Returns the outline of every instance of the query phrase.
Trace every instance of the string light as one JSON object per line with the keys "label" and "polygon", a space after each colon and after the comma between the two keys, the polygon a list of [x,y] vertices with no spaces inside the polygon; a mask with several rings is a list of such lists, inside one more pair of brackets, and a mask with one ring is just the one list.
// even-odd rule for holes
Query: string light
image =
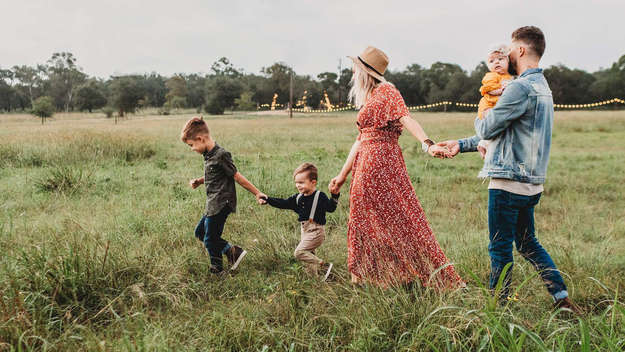
{"label": "string light", "polygon": [[[581,104],[554,104],[554,108],[565,109],[572,109],[589,108],[611,104],[625,104],[625,99],[614,98],[613,99],[591,103]],[[474,108],[478,107],[478,104],[472,103],[443,101],[429,104],[407,107],[410,111],[428,109],[445,105],[455,105],[461,107],[467,107]],[[355,106],[348,104],[347,106],[341,107],[335,107],[328,109],[309,109],[303,108],[297,109],[293,109],[294,112],[313,113],[322,113],[346,111],[351,110],[355,110]],[[283,107],[286,105],[274,103],[272,104],[261,104],[258,109],[266,108],[270,108],[273,106],[272,110],[278,107]]]}

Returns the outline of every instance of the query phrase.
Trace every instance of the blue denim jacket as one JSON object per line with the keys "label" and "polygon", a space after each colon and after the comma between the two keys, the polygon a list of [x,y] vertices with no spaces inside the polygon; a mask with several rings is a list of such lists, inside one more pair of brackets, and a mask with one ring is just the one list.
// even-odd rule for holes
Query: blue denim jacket
{"label": "blue denim jacket", "polygon": [[484,118],[475,120],[475,136],[459,140],[460,152],[476,151],[480,139],[492,139],[485,158],[483,168],[477,177],[503,178],[526,183],[543,184],[545,181],[550,151],[554,109],[551,90],[540,68],[527,70],[515,80],[509,84],[495,106],[485,114]]}

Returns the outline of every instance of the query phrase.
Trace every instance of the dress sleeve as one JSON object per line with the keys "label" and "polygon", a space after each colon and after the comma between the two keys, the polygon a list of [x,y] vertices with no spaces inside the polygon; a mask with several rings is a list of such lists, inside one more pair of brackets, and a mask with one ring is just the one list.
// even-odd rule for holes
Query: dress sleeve
{"label": "dress sleeve", "polygon": [[495,90],[501,88],[501,85],[498,74],[493,72],[487,72],[482,80],[482,85],[480,88],[480,92],[482,96],[493,90]]}
{"label": "dress sleeve", "polygon": [[380,109],[376,115],[375,126],[377,128],[382,128],[388,126],[391,122],[396,121],[405,116],[410,116],[408,109],[400,92],[391,84],[384,84],[377,89],[380,89],[380,95],[379,99]]}

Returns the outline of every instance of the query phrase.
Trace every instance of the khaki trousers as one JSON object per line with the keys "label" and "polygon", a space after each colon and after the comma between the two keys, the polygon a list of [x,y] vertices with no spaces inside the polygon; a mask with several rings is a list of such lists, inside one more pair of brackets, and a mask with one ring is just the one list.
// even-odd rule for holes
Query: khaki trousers
{"label": "khaki trousers", "polygon": [[313,253],[323,242],[325,238],[325,233],[324,226],[311,221],[301,221],[301,238],[300,242],[296,248],[294,254],[295,258],[305,263],[308,272],[312,274],[316,274],[318,268],[323,261]]}

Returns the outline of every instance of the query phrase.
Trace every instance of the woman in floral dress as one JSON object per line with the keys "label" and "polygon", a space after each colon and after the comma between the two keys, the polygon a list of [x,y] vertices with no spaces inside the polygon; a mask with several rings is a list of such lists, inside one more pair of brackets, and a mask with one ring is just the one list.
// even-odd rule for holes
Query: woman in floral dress
{"label": "woman in floral dress", "polygon": [[352,179],[350,190],[350,214],[348,224],[348,268],[355,283],[369,282],[382,287],[413,282],[417,277],[423,286],[432,286],[438,289],[461,287],[465,285],[445,256],[438,243],[427,220],[408,175],[398,139],[404,127],[422,142],[423,150],[433,156],[444,157],[450,154],[445,147],[436,146],[427,136],[419,124],[411,118],[400,92],[382,77],[388,63],[388,57],[378,49],[369,46],[360,56],[353,58],[354,64],[350,98],[360,109],[357,122],[359,134],[339,175],[332,179],[329,186],[331,193],[337,193],[351,171]]}

